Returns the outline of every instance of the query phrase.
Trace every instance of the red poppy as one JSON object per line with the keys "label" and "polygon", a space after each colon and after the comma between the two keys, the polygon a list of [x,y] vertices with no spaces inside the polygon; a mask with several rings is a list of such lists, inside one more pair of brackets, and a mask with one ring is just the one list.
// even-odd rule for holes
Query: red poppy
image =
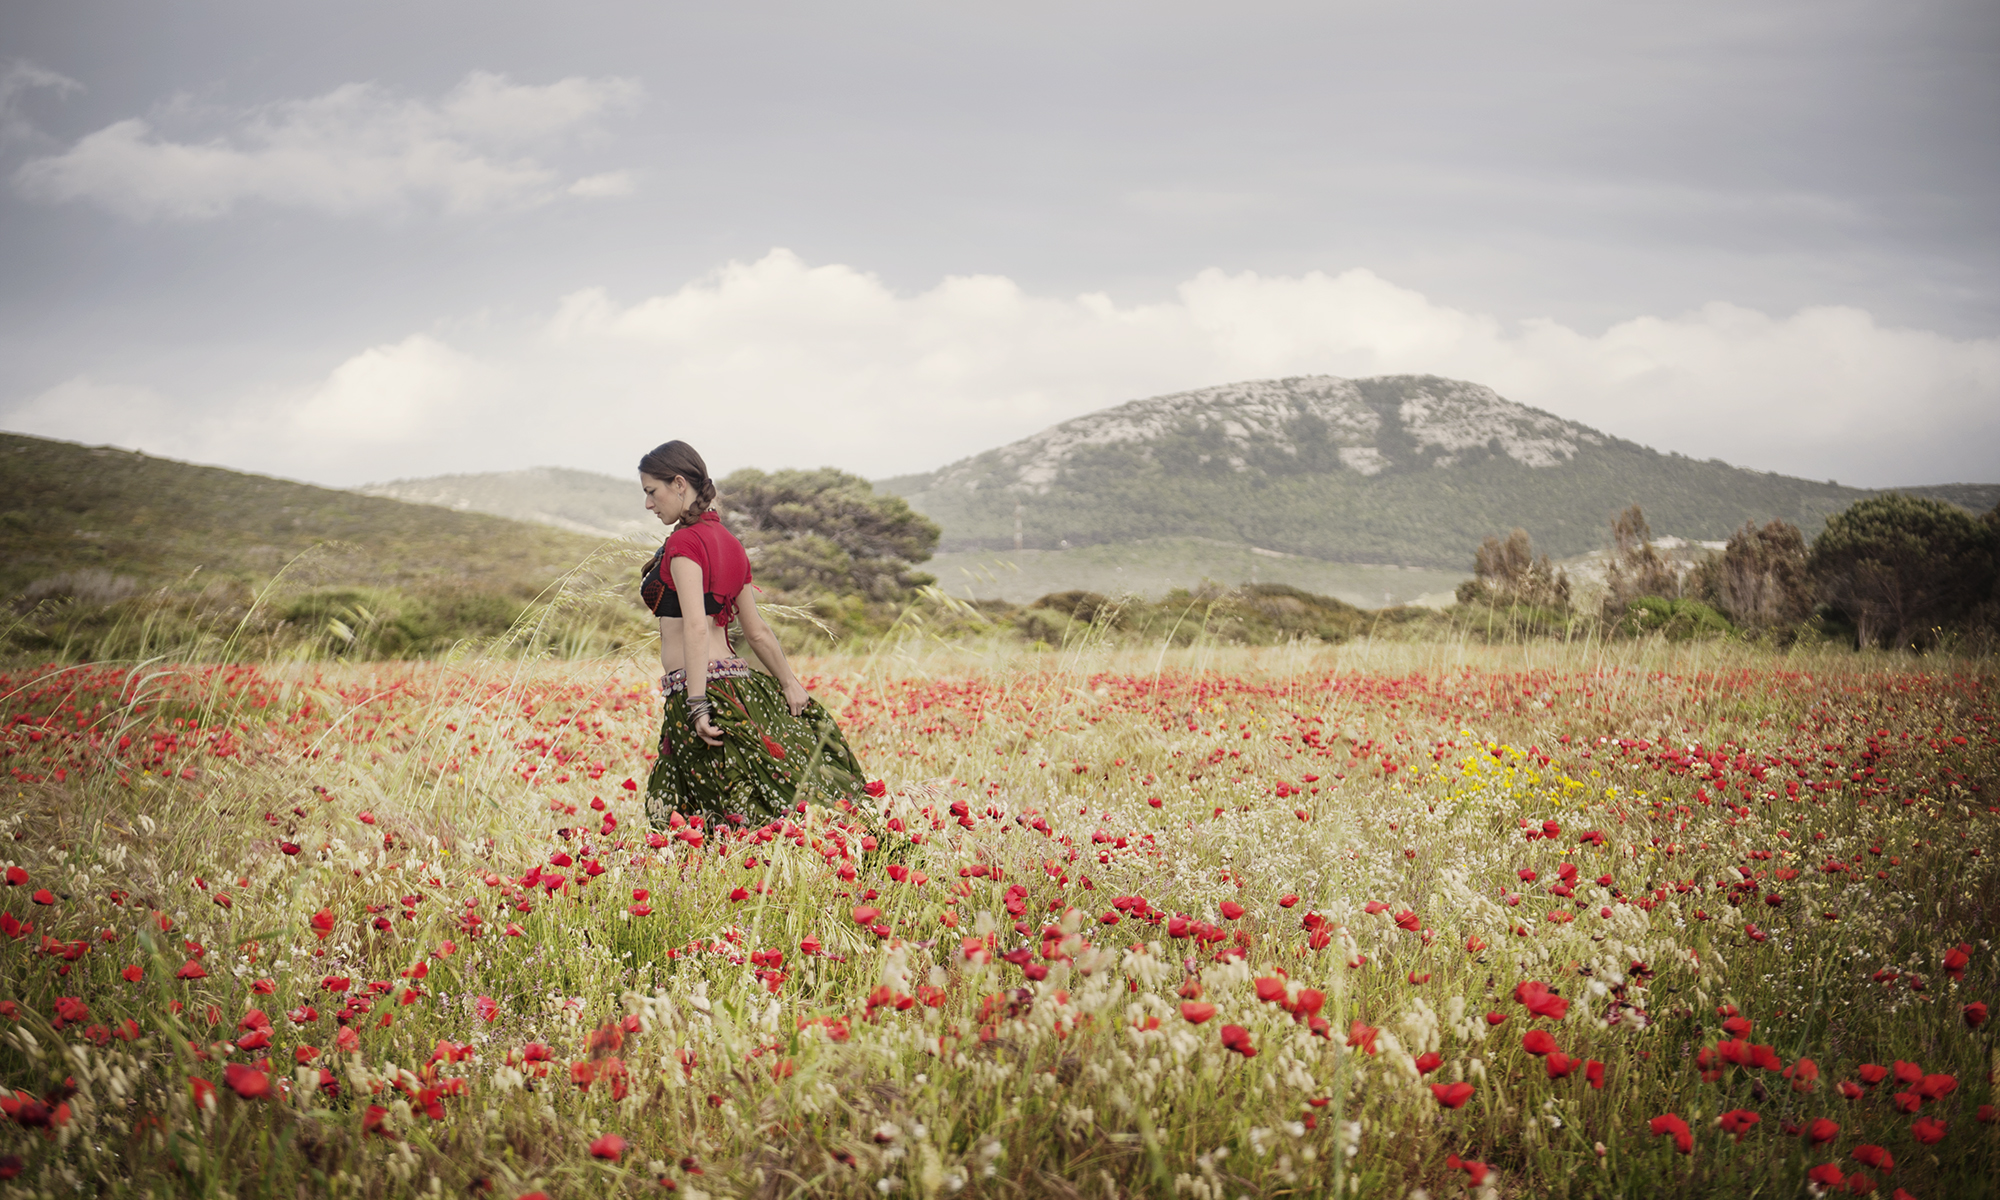
{"label": "red poppy", "polygon": [[1182,1017],[1192,1024],[1198,1025],[1204,1023],[1213,1017],[1217,1010],[1215,1005],[1211,1003],[1190,1001],[1181,1003],[1180,1010]]}
{"label": "red poppy", "polygon": [[1360,1048],[1365,1054],[1373,1055],[1377,1054],[1376,1041],[1379,1034],[1379,1028],[1370,1026],[1357,1019],[1352,1021],[1346,1044],[1350,1048]]}
{"label": "red poppy", "polygon": [[1414,1064],[1420,1075],[1424,1075],[1436,1070],[1442,1065],[1442,1057],[1438,1052],[1432,1051],[1419,1056],[1414,1060]]}
{"label": "red poppy", "polygon": [[176,978],[183,980],[194,980],[206,978],[208,974],[198,961],[190,958],[176,973]]}
{"label": "red poppy", "polygon": [[1224,901],[1220,906],[1221,915],[1228,920],[1236,920],[1244,916],[1247,910],[1244,906],[1234,901]]}
{"label": "red poppy", "polygon": [[1989,1012],[1987,1004],[1983,1002],[1973,1002],[1965,1006],[1963,1010],[1963,1018],[1967,1026],[1974,1029],[1981,1027],[1988,1020]]}
{"label": "red poppy", "polygon": [[1840,1126],[1832,1120],[1825,1118],[1820,1118],[1813,1121],[1806,1127],[1805,1134],[1808,1140],[1814,1145],[1820,1145],[1832,1141],[1839,1135]]}
{"label": "red poppy", "polygon": [[1514,998],[1536,1016],[1558,1021],[1566,1016],[1570,1001],[1552,993],[1546,985],[1537,981],[1524,981],[1515,987]]}
{"label": "red poppy", "polygon": [[1281,1003],[1286,999],[1287,987],[1285,980],[1272,977],[1259,977],[1253,981],[1256,994],[1260,1001],[1266,1003]]}
{"label": "red poppy", "polygon": [[1943,1121],[1935,1118],[1919,1117],[1912,1125],[1912,1135],[1920,1144],[1933,1145],[1943,1140],[1946,1134],[1947,1126]]}
{"label": "red poppy", "polygon": [[1737,1109],[1723,1113],[1718,1119],[1719,1126],[1726,1133],[1733,1135],[1738,1142],[1761,1121],[1761,1116],[1753,1111],[1742,1109]]}
{"label": "red poppy", "polygon": [[621,1159],[627,1147],[625,1139],[615,1134],[605,1134],[590,1143],[589,1149],[592,1156],[596,1158],[617,1161]]}
{"label": "red poppy", "polygon": [[1812,1090],[1818,1080],[1819,1072],[1817,1065],[1810,1058],[1802,1058],[1791,1067],[1786,1068],[1783,1073],[1784,1077],[1792,1080],[1792,1086],[1795,1091],[1804,1092]]}
{"label": "red poppy", "polygon": [[224,1067],[225,1084],[244,1099],[253,1100],[266,1097],[270,1091],[270,1078],[263,1072],[244,1064],[230,1063]]}
{"label": "red poppy", "polygon": [[1504,1022],[1507,1018],[1505,1014],[1495,1011],[1489,1011],[1485,1018],[1489,1026],[1496,1026]]}
{"label": "red poppy", "polygon": [[1895,1078],[1899,1084],[1912,1085],[1922,1081],[1924,1074],[1922,1068],[1916,1064],[1907,1061],[1897,1060],[1893,1067]]}
{"label": "red poppy", "polygon": [[1535,1029],[1524,1035],[1522,1045],[1524,1050],[1531,1055],[1540,1056],[1546,1055],[1557,1050],[1558,1046],[1552,1035],[1543,1030]]}
{"label": "red poppy", "polygon": [[880,910],[871,906],[863,905],[852,908],[851,917],[856,924],[865,926],[873,924],[882,915]]}
{"label": "red poppy", "polygon": [[1601,1090],[1604,1086],[1605,1063],[1601,1061],[1592,1059],[1586,1063],[1585,1072],[1586,1080],[1591,1088]]}
{"label": "red poppy", "polygon": [[1864,1063],[1857,1069],[1862,1081],[1871,1087],[1882,1082],[1890,1074],[1887,1069],[1878,1065],[1870,1063]]}
{"label": "red poppy", "polygon": [[1925,1076],[1910,1089],[1926,1100],[1938,1100],[1956,1090],[1958,1083],[1954,1076],[1947,1074],[1931,1074]]}
{"label": "red poppy", "polygon": [[24,886],[29,880],[29,874],[25,869],[19,866],[11,866],[6,869],[5,877],[8,886]]}
{"label": "red poppy", "polygon": [[1684,1120],[1675,1114],[1664,1114],[1653,1118],[1649,1122],[1649,1128],[1653,1136],[1671,1135],[1677,1150],[1683,1154],[1692,1154],[1693,1142],[1691,1131]]}
{"label": "red poppy", "polygon": [[1850,1101],[1860,1098],[1864,1093],[1863,1087],[1859,1084],[1852,1081],[1841,1081],[1838,1085],[1838,1090],[1843,1097]]}
{"label": "red poppy", "polygon": [[56,899],[53,893],[47,889],[39,889],[32,894],[32,902],[38,905],[49,906],[55,904]]}
{"label": "red poppy", "polygon": [[1809,1180],[1823,1188],[1830,1189],[1840,1188],[1846,1180],[1836,1163],[1826,1163],[1812,1168],[1808,1173]]}
{"label": "red poppy", "polygon": [[1227,1050],[1236,1053],[1247,1059],[1255,1056],[1258,1052],[1251,1043],[1251,1036],[1245,1028],[1237,1025],[1224,1025],[1220,1032],[1222,1045]]}
{"label": "red poppy", "polygon": [[1429,1085],[1435,1099],[1443,1107],[1455,1110],[1461,1108],[1475,1093],[1475,1086],[1468,1082],[1461,1081],[1449,1084],[1433,1084]]}
{"label": "red poppy", "polygon": [[1877,1145],[1863,1143],[1855,1147],[1851,1152],[1851,1156],[1858,1162],[1884,1172],[1888,1172],[1894,1170],[1894,1160],[1889,1151]]}

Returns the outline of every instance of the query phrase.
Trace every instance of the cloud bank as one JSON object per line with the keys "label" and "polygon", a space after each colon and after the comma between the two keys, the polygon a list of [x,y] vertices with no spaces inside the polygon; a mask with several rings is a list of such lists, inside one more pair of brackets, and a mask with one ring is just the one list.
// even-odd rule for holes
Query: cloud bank
{"label": "cloud bank", "polygon": [[[641,89],[630,79],[573,77],[544,85],[520,85],[494,73],[475,72],[438,100],[403,97],[372,83],[348,83],[320,96],[227,113],[169,111],[151,120],[131,117],[91,133],[60,153],[33,158],[17,168],[12,180],[22,195],[47,203],[86,202],[133,221],[215,219],[251,202],[342,217],[431,207],[456,215],[543,204],[565,191],[586,198],[629,193],[630,180],[613,172],[566,183],[559,172],[528,154],[587,132],[598,118],[636,103]],[[207,137],[176,140],[155,127],[162,122],[215,128]]]}
{"label": "cloud bank", "polygon": [[553,463],[625,473],[642,450],[673,436],[702,447],[713,468],[834,465],[875,478],[931,468],[1122,400],[1244,379],[1318,373],[1350,376],[1426,373],[1482,382],[1513,399],[1661,449],[1864,487],[2000,478],[2000,342],[1884,327],[1856,308],[1814,308],[1778,317],[1718,302],[1680,315],[1635,317],[1593,336],[1548,320],[1510,324],[1438,303],[1362,269],[1288,277],[1204,270],[1159,302],[1121,305],[1104,295],[1034,296],[1002,276],[953,277],[912,296],[848,265],[812,265],[777,249],[755,262],[732,263],[673,291],[625,303],[596,288],[565,295],[527,329],[467,324],[357,351],[319,379],[206,412],[142,386],[74,379],[0,416],[8,427],[339,483]]}

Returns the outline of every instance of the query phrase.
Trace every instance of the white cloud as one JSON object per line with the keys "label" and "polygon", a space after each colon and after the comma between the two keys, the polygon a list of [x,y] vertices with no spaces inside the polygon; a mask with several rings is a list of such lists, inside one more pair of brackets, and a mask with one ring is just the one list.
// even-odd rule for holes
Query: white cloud
{"label": "white cloud", "polygon": [[566,190],[570,195],[586,198],[612,198],[628,196],[635,192],[636,185],[630,171],[613,171],[580,178],[568,186]]}
{"label": "white cloud", "polygon": [[467,407],[481,389],[495,382],[489,369],[429,336],[419,334],[394,344],[373,347],[342,362],[321,384],[279,399],[270,409],[285,420],[292,432],[317,444],[370,453],[407,449],[450,437],[452,430],[474,415]]}
{"label": "white cloud", "polygon": [[29,160],[16,171],[13,182],[23,194],[49,203],[85,201],[134,220],[216,218],[249,201],[340,216],[403,211],[419,204],[458,214],[542,204],[564,191],[559,172],[522,152],[585,133],[596,118],[637,101],[639,87],[629,80],[572,78],[545,85],[517,85],[498,75],[475,71],[439,101],[405,98],[372,83],[349,83],[315,98],[282,102],[231,115],[224,129],[202,140],[173,140],[144,118],[122,120],[86,136],[61,153]]}
{"label": "white cloud", "polygon": [[[594,288],[564,297],[536,328],[423,335],[357,353],[315,385],[252,402],[228,422],[165,421],[205,447],[172,452],[337,482],[562,462],[623,473],[646,447],[679,436],[702,448],[713,468],[830,464],[875,477],[930,468],[1126,399],[1244,379],[1302,374],[1430,373],[1487,383],[1508,397],[1658,448],[1865,486],[2000,477],[2000,339],[1955,340],[1930,332],[1884,328],[1858,309],[1818,308],[1779,318],[1720,303],[1673,317],[1637,317],[1594,337],[1546,320],[1515,325],[1441,305],[1362,270],[1285,278],[1203,271],[1162,302],[1122,306],[1104,296],[1036,297],[1002,277],[953,277],[911,296],[847,265],[812,266],[782,250],[627,305]],[[122,440],[117,414],[165,401],[97,386],[39,398],[0,421],[31,433],[86,427],[92,440]]]}

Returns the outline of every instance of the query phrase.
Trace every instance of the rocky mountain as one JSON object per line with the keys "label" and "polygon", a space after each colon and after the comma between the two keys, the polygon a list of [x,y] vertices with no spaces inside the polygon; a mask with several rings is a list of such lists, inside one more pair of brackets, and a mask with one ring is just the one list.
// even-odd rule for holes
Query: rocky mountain
{"label": "rocky mountain", "polygon": [[[1357,379],[1310,376],[1232,384],[1134,401],[1055,425],[1039,434],[926,473],[882,482],[945,528],[941,551],[1048,549],[1169,537],[1205,537],[1336,562],[1396,564],[1462,571],[1482,537],[1518,526],[1556,558],[1586,553],[1602,546],[1609,517],[1630,504],[1642,505],[1655,530],[1693,540],[1721,540],[1747,520],[1788,519],[1812,535],[1832,513],[1874,492],[1666,454],[1508,400],[1478,384],[1421,375]],[[1962,504],[2000,488],[1957,484],[1955,494],[1945,497]]]}

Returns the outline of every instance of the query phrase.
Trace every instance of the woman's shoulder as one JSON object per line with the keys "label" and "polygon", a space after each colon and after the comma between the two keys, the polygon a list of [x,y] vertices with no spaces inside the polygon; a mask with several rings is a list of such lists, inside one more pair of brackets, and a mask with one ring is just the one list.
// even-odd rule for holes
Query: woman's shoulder
{"label": "woman's shoulder", "polygon": [[704,518],[694,524],[674,529],[661,550],[668,557],[705,555],[713,550],[726,548],[740,554],[745,552],[742,543],[711,514],[704,514]]}

